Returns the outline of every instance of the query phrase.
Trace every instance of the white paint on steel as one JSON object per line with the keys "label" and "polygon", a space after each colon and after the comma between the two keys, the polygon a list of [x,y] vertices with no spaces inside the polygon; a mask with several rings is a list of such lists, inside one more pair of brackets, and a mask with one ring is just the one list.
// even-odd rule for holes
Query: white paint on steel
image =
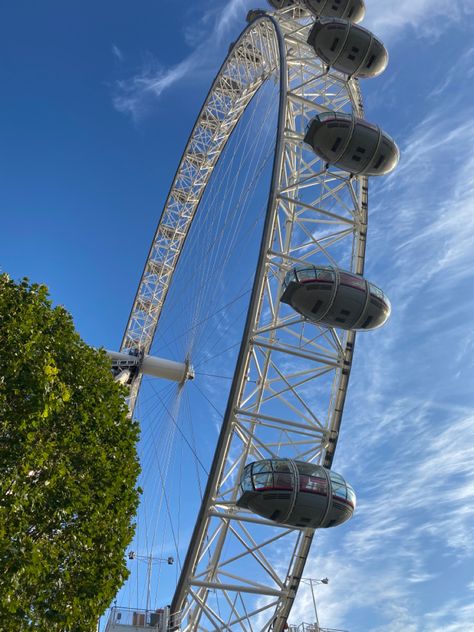
{"label": "white paint on steel", "polygon": [[185,362],[184,363],[156,357],[150,355],[136,356],[121,352],[107,351],[106,352],[111,359],[114,365],[125,370],[128,367],[137,367],[141,374],[177,382],[181,383],[194,378],[194,371],[192,367],[189,363]]}
{"label": "white paint on steel", "polygon": [[[204,499],[172,605],[173,612],[182,611],[182,630],[248,630],[281,632],[290,612],[313,537],[312,530],[281,528],[236,507],[239,475],[248,460],[280,455],[317,462],[330,467],[338,437],[354,348],[355,335],[308,324],[283,309],[279,301],[283,276],[294,263],[322,261],[363,273],[367,224],[367,179],[327,167],[302,144],[306,125],[315,114],[328,110],[351,111],[363,117],[362,103],[357,81],[326,69],[306,41],[313,19],[308,12],[296,13],[290,8],[257,19],[246,29],[230,53],[213,84],[186,146],[151,247],[123,339],[122,351],[148,354],[172,277],[190,227],[211,174],[228,139],[254,94],[270,76],[280,81],[281,99],[280,122],[265,230],[247,323],[221,432]],[[311,399],[312,388],[326,391],[327,406],[318,408]],[[132,386],[130,404],[132,412],[140,383],[140,375]]]}

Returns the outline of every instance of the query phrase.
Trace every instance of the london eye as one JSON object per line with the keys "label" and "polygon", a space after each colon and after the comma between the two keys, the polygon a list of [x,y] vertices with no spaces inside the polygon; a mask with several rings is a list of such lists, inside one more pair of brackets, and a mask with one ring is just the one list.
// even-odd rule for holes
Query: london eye
{"label": "london eye", "polygon": [[316,529],[334,527],[350,518],[356,507],[355,492],[343,475],[332,470],[346,399],[357,334],[383,325],[390,315],[390,301],[375,280],[363,277],[369,214],[368,180],[394,170],[400,156],[394,140],[378,125],[365,119],[360,82],[381,74],[389,59],[382,41],[358,24],[365,14],[364,0],[273,0],[271,11],[251,10],[246,28],[231,46],[203,104],[181,158],[148,253],[119,352],[110,352],[116,379],[129,386],[129,410],[141,423],[142,502],[129,558],[130,577],[120,593],[106,628],[109,632],[140,629],[196,631],[229,630],[282,632],[296,618],[291,614]]}

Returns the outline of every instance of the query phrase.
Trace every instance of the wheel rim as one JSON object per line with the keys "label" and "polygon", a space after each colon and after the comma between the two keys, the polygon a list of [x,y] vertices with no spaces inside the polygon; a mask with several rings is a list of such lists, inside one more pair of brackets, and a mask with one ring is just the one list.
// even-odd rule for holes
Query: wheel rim
{"label": "wheel rim", "polygon": [[[273,173],[263,237],[248,316],[220,437],[201,509],[172,604],[172,611],[183,613],[183,630],[229,629],[247,625],[249,629],[282,629],[291,608],[313,536],[312,530],[278,528],[236,509],[234,504],[238,491],[235,483],[248,458],[281,454],[331,465],[339,431],[355,341],[353,331],[342,334],[322,327],[309,326],[280,307],[278,300],[283,273],[294,263],[322,261],[345,267],[359,274],[363,273],[367,219],[367,179],[328,169],[301,143],[305,125],[314,114],[331,108],[363,114],[358,83],[337,73],[327,73],[305,41],[313,19],[307,13],[295,20],[293,9],[287,9],[258,19],[245,30],[226,59],[211,89],[185,150],[153,242],[122,344],[122,350],[149,351],[174,272],[200,200],[219,157],[243,112],[267,77],[279,73],[280,88],[280,113]],[[324,414],[313,414],[303,391],[317,379],[326,391]],[[211,157],[204,169],[209,173],[195,186],[191,154],[207,143]],[[232,556],[222,554],[232,548],[232,540],[245,550],[243,572],[228,572],[233,567]],[[269,547],[286,546],[285,541],[291,542],[286,561],[273,562],[267,552]],[[261,573],[263,567],[266,582],[256,581],[247,560],[255,561]],[[131,388],[130,407],[133,412],[141,381],[140,375]],[[239,50],[260,50],[261,60],[242,59]],[[217,591],[226,607],[225,615],[218,614],[215,605]],[[283,370],[281,358],[292,359],[298,369]],[[288,415],[278,417],[273,411],[276,401]],[[241,450],[238,459],[228,459],[236,443]],[[231,79],[246,87],[236,96]],[[257,387],[250,386],[249,377],[256,377]],[[267,595],[265,604],[254,595]]]}

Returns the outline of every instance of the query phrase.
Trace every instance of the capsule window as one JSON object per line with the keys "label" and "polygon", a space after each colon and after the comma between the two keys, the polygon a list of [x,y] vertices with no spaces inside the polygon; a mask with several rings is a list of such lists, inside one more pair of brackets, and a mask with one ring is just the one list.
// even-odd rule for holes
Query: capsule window
{"label": "capsule window", "polygon": [[285,473],[279,472],[274,474],[273,485],[275,489],[284,490],[293,490],[293,477],[289,472]]}
{"label": "capsule window", "polygon": [[367,69],[371,68],[371,67],[376,59],[376,55],[372,54],[367,63],[366,66]]}
{"label": "capsule window", "polygon": [[276,472],[290,472],[290,468],[289,464],[287,460],[274,460],[272,464],[273,466],[273,470]]}
{"label": "capsule window", "polygon": [[353,489],[350,485],[347,485],[347,498],[350,503],[355,507],[356,501],[356,497],[355,493]]}
{"label": "capsule window", "polygon": [[342,141],[342,139],[341,137],[337,137],[336,140],[331,148],[331,151],[334,152],[338,149]]}
{"label": "capsule window", "polygon": [[356,58],[357,53],[361,50],[357,47],[355,46],[353,46],[350,53],[348,55],[348,59],[351,59],[349,60],[354,61]]}
{"label": "capsule window", "polygon": [[254,463],[253,466],[253,474],[257,474],[263,472],[271,472],[272,470],[271,462],[267,460],[262,461]]}
{"label": "capsule window", "polygon": [[340,112],[336,112],[335,115],[336,119],[341,120],[348,121],[346,122],[352,123],[352,115]]}
{"label": "capsule window", "polygon": [[345,484],[334,484],[333,482],[332,490],[333,496],[336,496],[340,498],[345,499],[347,498],[347,488]]}
{"label": "capsule window", "polygon": [[374,169],[378,170],[381,166],[385,160],[385,155],[381,155],[374,166]]}
{"label": "capsule window", "polygon": [[331,119],[334,118],[334,114],[331,112],[327,112],[319,115],[318,117],[321,122],[323,122]]}
{"label": "capsule window", "polygon": [[293,269],[286,274],[283,282],[283,286],[286,290],[286,288],[289,284],[291,282],[295,280],[295,274]]}
{"label": "capsule window", "polygon": [[241,487],[242,491],[253,491],[252,479],[251,474],[251,467],[247,466],[244,471],[244,475],[243,475],[241,483]]}
{"label": "capsule window", "polygon": [[316,271],[316,273],[317,279],[320,281],[333,282],[335,278],[335,275],[333,271],[328,269],[320,269]]}
{"label": "capsule window", "polygon": [[321,466],[314,464],[306,462],[297,462],[297,468],[300,475],[304,475],[309,476],[313,475],[321,469]]}
{"label": "capsule window", "polygon": [[330,51],[333,52],[335,51],[338,44],[340,40],[340,38],[339,37],[335,37],[332,44],[330,48]]}
{"label": "capsule window", "polygon": [[327,495],[327,481],[324,479],[312,476],[301,476],[300,479],[300,491],[304,491],[312,493]]}
{"label": "capsule window", "polygon": [[355,275],[345,273],[341,271],[340,276],[340,283],[358,289],[366,291],[366,284],[364,279]]}
{"label": "capsule window", "polygon": [[369,285],[370,289],[370,293],[375,296],[381,299],[383,299],[386,297],[385,296],[382,290],[373,284],[371,282]]}
{"label": "capsule window", "polygon": [[345,479],[339,474],[338,473],[331,470],[329,474],[330,478],[331,481],[337,484],[338,482],[339,484],[341,483],[345,485]]}
{"label": "capsule window", "polygon": [[296,271],[297,278],[299,282],[303,282],[309,280],[314,280],[315,278],[315,272],[314,268],[307,268],[305,269],[300,269]]}
{"label": "capsule window", "polygon": [[318,300],[314,305],[312,309],[311,310],[312,313],[315,314],[318,312],[322,304],[322,300]]}
{"label": "capsule window", "polygon": [[373,316],[368,316],[364,322],[361,326],[362,329],[366,329],[372,321],[373,320]]}
{"label": "capsule window", "polygon": [[262,490],[270,488],[273,488],[273,475],[270,473],[264,473],[260,474],[254,474],[253,478],[253,482],[255,490]]}

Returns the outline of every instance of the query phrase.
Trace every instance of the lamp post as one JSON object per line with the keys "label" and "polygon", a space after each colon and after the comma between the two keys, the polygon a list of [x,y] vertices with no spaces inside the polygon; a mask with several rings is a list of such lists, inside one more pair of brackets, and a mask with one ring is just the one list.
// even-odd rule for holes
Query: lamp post
{"label": "lamp post", "polygon": [[313,604],[315,616],[315,622],[316,628],[315,632],[320,632],[319,620],[318,616],[316,603],[314,591],[314,586],[319,584],[323,584],[327,585],[329,583],[329,579],[327,578],[319,579],[305,578],[301,578],[301,581],[309,585],[310,586]]}
{"label": "lamp post", "polygon": [[146,556],[138,555],[133,551],[128,552],[128,558],[131,560],[138,560],[147,562],[147,592],[146,609],[147,613],[150,609],[151,587],[152,566],[154,562],[167,562],[168,565],[172,565],[174,562],[174,557],[163,558],[155,557],[151,555]]}

